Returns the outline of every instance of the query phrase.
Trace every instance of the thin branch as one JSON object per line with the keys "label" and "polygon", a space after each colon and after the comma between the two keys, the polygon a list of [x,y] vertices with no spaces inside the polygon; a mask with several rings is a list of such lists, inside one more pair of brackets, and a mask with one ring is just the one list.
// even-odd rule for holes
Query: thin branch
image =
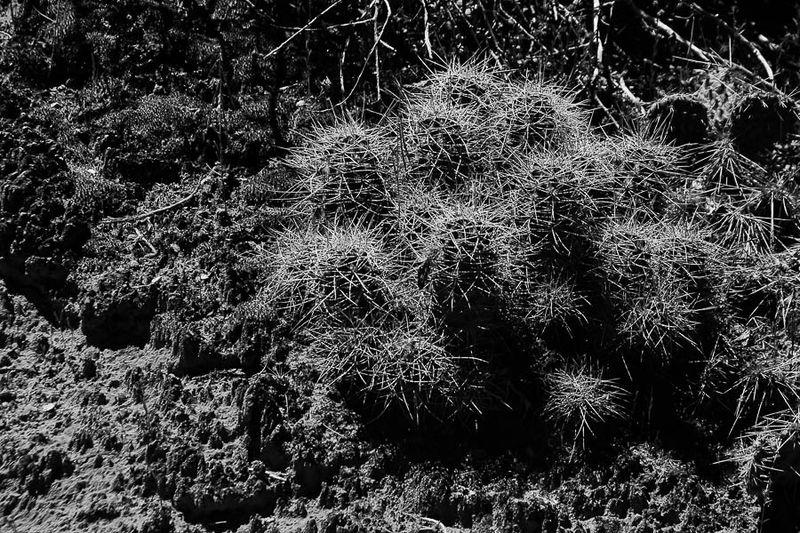
{"label": "thin branch", "polygon": [[52,18],[46,15],[35,6],[32,8],[42,17],[51,23],[56,24],[56,21]]}
{"label": "thin branch", "polygon": [[[384,0],[387,10],[386,18],[380,31],[375,37],[375,40],[370,51],[366,57],[361,70],[357,78],[350,91],[344,99],[337,105],[342,105],[352,97],[368,66],[373,53],[377,53],[377,49],[382,39],[392,15],[391,5],[389,4],[388,0]],[[376,22],[379,15],[378,9],[376,8],[374,16]],[[380,85],[380,80],[378,79],[376,84]],[[377,0],[372,1],[377,5]]]}
{"label": "thin branch", "polygon": [[598,77],[600,72],[603,67],[603,63],[604,49],[599,30],[601,10],[600,0],[593,0],[593,12],[592,35],[592,40],[595,46],[596,58],[596,63],[592,78],[593,82]]}
{"label": "thin branch", "polygon": [[299,29],[276,47],[264,56],[264,59],[268,58],[275,54],[288,44],[295,38],[306,30],[311,26],[319,19],[330,11],[343,1],[341,0],[335,0],[332,4],[313,18],[305,25]]}
{"label": "thin branch", "polygon": [[[377,45],[381,40],[383,32],[379,30],[378,26],[379,12],[380,7],[378,2],[375,2],[374,12],[373,33],[375,43],[374,54],[376,86],[376,98],[380,99],[381,88],[380,83],[380,54],[377,50]],[[392,11],[389,6],[389,11]],[[387,22],[388,20],[388,13],[387,15]],[[384,0],[386,1],[388,4],[388,0]],[[385,22],[384,27],[385,29]]]}
{"label": "thin branch", "polygon": [[628,0],[627,5],[632,9],[646,22],[654,26],[660,31],[669,37],[684,45],[703,61],[710,63],[711,59],[707,53],[693,43],[685,39],[675,30],[659,19],[645,12],[635,5],[633,1]]}
{"label": "thin branch", "polygon": [[608,107],[604,105],[597,95],[593,95],[593,99],[604,112],[615,126],[619,132],[622,130],[621,126],[617,120],[614,117]]}
{"label": "thin branch", "polygon": [[537,41],[536,37],[516,18],[512,14],[505,10],[501,3],[497,6],[501,14],[505,16],[507,20],[514,24],[517,27],[529,38],[534,41]]}
{"label": "thin branch", "polygon": [[426,0],[420,0],[422,4],[423,8],[424,37],[424,42],[429,60],[433,58],[432,46],[430,39],[430,34],[429,15],[428,8]]}
{"label": "thin branch", "polygon": [[104,225],[131,222],[146,219],[159,214],[169,211],[189,202],[198,194],[202,187],[212,179],[212,176],[207,176],[200,181],[192,192],[187,196],[170,205],[141,214],[134,215],[126,217],[114,218],[108,218],[99,222],[98,225]]}
{"label": "thin branch", "polygon": [[146,254],[146,257],[153,257],[159,255],[157,250],[138,228],[134,228],[137,237],[132,246],[134,246],[141,241],[150,249],[150,253]]}
{"label": "thin branch", "polygon": [[420,520],[424,521],[430,524],[435,527],[434,531],[443,533],[447,533],[447,529],[441,521],[434,519],[426,517],[420,517]]}
{"label": "thin branch", "polygon": [[343,47],[341,56],[339,62],[339,75],[340,92],[343,96],[345,92],[344,73],[343,72],[347,49],[349,45],[351,40],[351,36],[349,34]]}
{"label": "thin branch", "polygon": [[496,21],[494,18],[490,24],[485,7],[482,0],[478,0],[478,5],[487,30],[494,46],[494,50],[489,49],[491,54],[500,64],[500,61],[495,52],[502,52],[502,48],[499,43],[495,34],[493,27]]}
{"label": "thin branch", "polygon": [[369,16],[358,20],[344,23],[326,25],[325,27],[313,28],[294,26],[288,26],[272,24],[268,27],[286,31],[296,31],[305,29],[305,31],[326,31],[334,29],[338,29],[352,27],[368,24],[373,21],[373,17]]}
{"label": "thin branch", "polygon": [[278,481],[285,482],[288,480],[288,476],[284,474],[279,473],[267,470],[264,473],[270,478]]}
{"label": "thin branch", "polygon": [[757,46],[751,41],[744,37],[743,33],[735,29],[719,16],[706,10],[693,1],[686,4],[694,11],[713,20],[741,43],[746,46],[761,64],[767,76],[767,79],[771,85],[774,85],[774,72],[772,68]]}
{"label": "thin branch", "polygon": [[644,113],[644,108],[645,102],[635,95],[628,87],[622,75],[620,75],[619,80],[614,83],[619,87],[623,94],[628,100],[639,108],[641,113]]}

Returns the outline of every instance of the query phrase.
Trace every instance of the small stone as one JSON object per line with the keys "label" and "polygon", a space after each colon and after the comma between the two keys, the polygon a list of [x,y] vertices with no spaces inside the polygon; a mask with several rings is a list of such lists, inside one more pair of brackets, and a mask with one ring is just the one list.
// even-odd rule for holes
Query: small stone
{"label": "small stone", "polygon": [[14,393],[8,390],[0,390],[0,403],[2,403],[11,402],[15,400],[16,396]]}

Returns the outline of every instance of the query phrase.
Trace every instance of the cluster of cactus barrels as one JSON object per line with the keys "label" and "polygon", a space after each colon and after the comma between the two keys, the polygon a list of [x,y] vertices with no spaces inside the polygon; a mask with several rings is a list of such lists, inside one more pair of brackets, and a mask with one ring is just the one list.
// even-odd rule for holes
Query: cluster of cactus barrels
{"label": "cluster of cactus barrels", "polygon": [[[679,417],[704,400],[729,405],[731,416],[713,421],[728,430],[753,426],[800,403],[780,390],[798,374],[793,350],[781,366],[763,354],[790,336],[794,283],[775,284],[758,276],[766,261],[776,270],[787,261],[796,219],[792,194],[783,184],[769,186],[770,173],[755,157],[792,125],[793,110],[785,100],[753,91],[734,100],[722,131],[701,95],[673,96],[654,103],[639,125],[612,137],[592,128],[586,108],[559,84],[497,71],[485,63],[449,64],[402,94],[399,111],[371,124],[348,115],[315,127],[284,162],[291,186],[281,197],[290,198],[293,215],[263,248],[264,287],[249,308],[264,309],[291,325],[322,383],[338,389],[356,404],[385,416],[402,416],[414,425],[445,421],[475,426],[493,412],[510,412],[550,421],[564,439],[578,444],[613,421],[634,426],[649,404],[669,404]],[[742,345],[759,337],[752,366],[727,364],[743,355]],[[662,386],[672,378],[682,381],[680,387]]]}

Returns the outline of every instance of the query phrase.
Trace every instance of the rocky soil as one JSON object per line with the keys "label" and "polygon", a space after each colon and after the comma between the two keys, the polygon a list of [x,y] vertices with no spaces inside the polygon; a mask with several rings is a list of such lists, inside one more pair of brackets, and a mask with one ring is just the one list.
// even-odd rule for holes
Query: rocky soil
{"label": "rocky soil", "polygon": [[759,504],[731,482],[725,465],[699,468],[689,455],[651,443],[620,444],[612,434],[601,448],[579,461],[515,444],[527,428],[503,427],[504,434],[461,439],[453,435],[393,435],[391,428],[375,429],[335,397],[302,378],[302,360],[287,356],[287,375],[238,368],[212,369],[192,375],[174,371],[181,355],[171,348],[148,346],[117,349],[93,347],[79,330],[61,330],[50,325],[26,298],[3,289],[0,298],[3,325],[0,364],[0,523],[4,531],[108,531],[131,532],[217,531],[261,532],[434,531],[443,527],[449,531],[556,532],[752,531],[758,518]]}

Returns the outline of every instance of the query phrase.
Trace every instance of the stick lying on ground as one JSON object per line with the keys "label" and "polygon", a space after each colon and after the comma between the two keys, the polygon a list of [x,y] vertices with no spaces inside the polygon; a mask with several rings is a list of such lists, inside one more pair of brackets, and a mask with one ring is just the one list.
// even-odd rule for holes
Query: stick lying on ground
{"label": "stick lying on ground", "polygon": [[99,225],[103,225],[123,223],[146,219],[159,214],[169,211],[189,202],[197,195],[203,186],[212,179],[212,176],[207,176],[201,180],[190,194],[174,203],[145,213],[125,217],[113,218],[108,218],[99,222]]}

